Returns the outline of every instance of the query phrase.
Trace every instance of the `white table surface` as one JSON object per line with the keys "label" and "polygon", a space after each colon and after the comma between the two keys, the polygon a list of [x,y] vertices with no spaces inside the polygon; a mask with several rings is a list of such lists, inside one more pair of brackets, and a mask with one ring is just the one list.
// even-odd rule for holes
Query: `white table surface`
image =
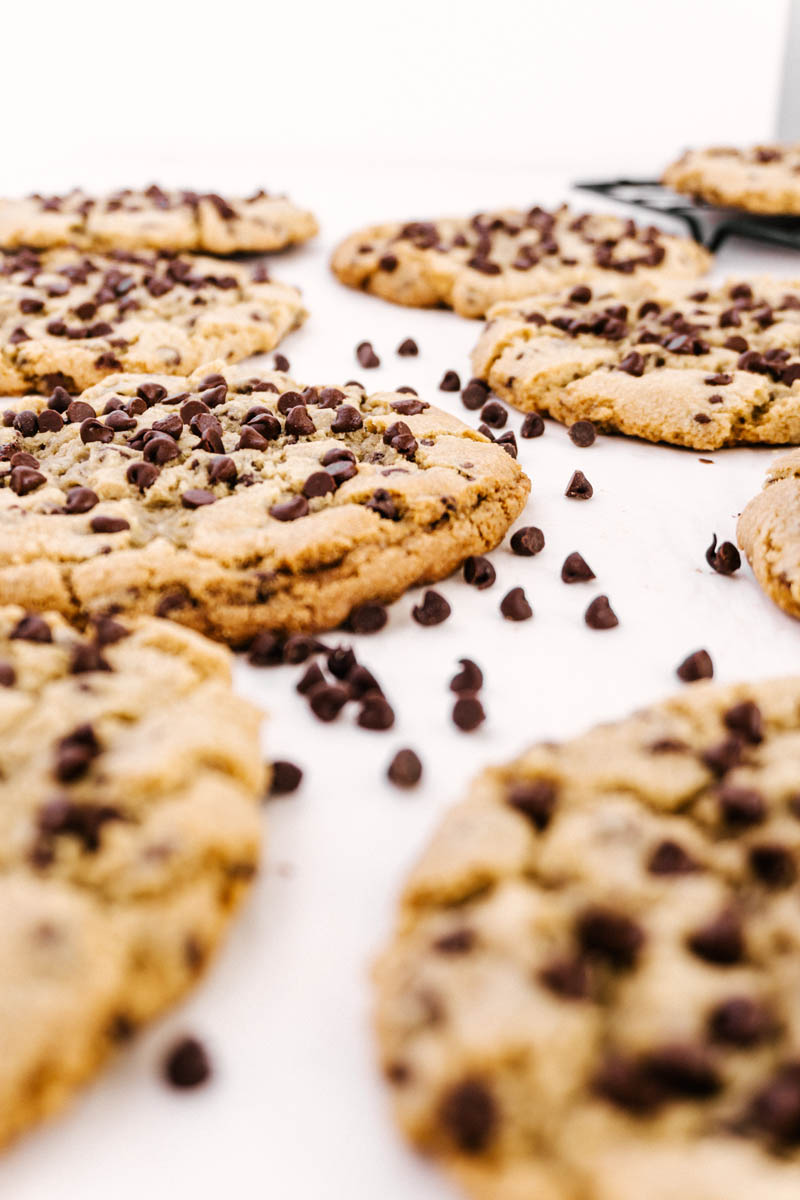
{"label": "white table surface", "polygon": [[[265,808],[269,839],[265,870],[215,967],[195,995],[139,1039],[60,1119],[20,1141],[0,1163],[0,1196],[9,1200],[141,1200],[142,1196],[210,1200],[224,1193],[297,1200],[446,1200],[452,1192],[397,1136],[375,1066],[369,1019],[369,963],[390,927],[393,903],[403,876],[447,807],[461,797],[475,772],[541,738],[567,736],[597,721],[623,715],[680,687],[673,670],[689,651],[706,647],[721,681],[791,672],[800,663],[800,627],[763,597],[746,566],[732,579],[713,574],[703,558],[712,533],[734,540],[736,515],[758,489],[773,452],[769,448],[703,454],[603,436],[589,449],[574,448],[562,426],[548,420],[543,438],[519,442],[519,460],[533,482],[529,505],[519,523],[541,526],[547,547],[532,560],[514,557],[505,544],[492,554],[498,582],[480,593],[455,576],[439,586],[454,608],[446,624],[425,630],[409,618],[415,593],[393,605],[387,629],[373,637],[340,636],[377,675],[397,712],[397,726],[387,733],[362,731],[348,714],[329,727],[315,721],[294,689],[300,669],[236,667],[238,688],[271,714],[263,733],[265,753],[303,764],[302,790]],[[318,212],[324,230],[315,244],[274,259],[273,275],[302,285],[312,316],[282,347],[301,382],[335,384],[356,376],[372,389],[410,384],[424,397],[477,424],[455,395],[436,390],[442,372],[453,367],[465,382],[479,325],[445,312],[403,309],[340,287],[325,267],[337,237],[371,219],[475,210],[491,203],[529,204],[568,196],[560,182],[520,173],[383,171],[380,175],[363,169],[314,180],[313,171],[296,172],[285,185]],[[158,1068],[165,1045],[186,1030],[206,1041],[216,1065],[212,1084],[193,1093],[174,1093],[160,1082]],[[448,683],[460,656],[471,656],[484,668],[487,722],[468,736],[451,725]],[[719,254],[717,275],[764,270],[800,275],[800,255],[738,245]],[[409,795],[386,783],[384,769],[397,747],[414,746],[424,760],[424,783]],[[606,592],[621,622],[612,632],[589,631],[581,617],[591,597]],[[521,625],[500,617],[500,598],[515,584],[524,586],[536,615]],[[568,587],[559,580],[561,563],[578,549],[596,572],[596,582]],[[575,468],[584,470],[596,490],[588,504],[567,500],[562,491]],[[369,338],[382,358],[380,370],[364,371],[354,360],[354,346]],[[408,335],[420,344],[418,359],[399,359],[393,350]]]}

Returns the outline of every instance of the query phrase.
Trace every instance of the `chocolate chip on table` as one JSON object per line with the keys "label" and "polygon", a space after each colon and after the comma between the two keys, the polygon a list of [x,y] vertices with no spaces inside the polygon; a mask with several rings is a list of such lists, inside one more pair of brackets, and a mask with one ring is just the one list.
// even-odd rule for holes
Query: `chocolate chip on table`
{"label": "chocolate chip on table", "polygon": [[422,775],[422,764],[417,754],[411,748],[404,748],[397,751],[387,769],[387,777],[395,786],[403,788],[412,788],[418,784]]}
{"label": "chocolate chip on table", "polygon": [[439,390],[446,392],[456,392],[460,390],[461,386],[459,374],[452,370],[446,370],[439,384]]}
{"label": "chocolate chip on table", "polygon": [[275,370],[280,372],[287,373],[290,371],[290,361],[282,354],[279,353],[274,355],[273,362]]}
{"label": "chocolate chip on table", "polygon": [[511,550],[515,555],[529,557],[538,554],[543,548],[545,544],[545,539],[541,530],[534,526],[526,526],[515,531],[512,535],[510,541]]}
{"label": "chocolate chip on table", "polygon": [[316,654],[321,652],[325,648],[312,637],[302,634],[295,634],[288,637],[282,648],[282,661],[287,664],[296,665],[303,663]]}
{"label": "chocolate chip on table", "polygon": [[463,658],[459,660],[462,669],[450,680],[450,689],[457,693],[474,693],[479,691],[483,684],[483,674],[480,668],[471,659]]}
{"label": "chocolate chip on table", "polygon": [[679,665],[676,670],[677,677],[687,683],[693,682],[703,679],[709,679],[713,677],[714,671],[712,659],[705,649],[700,649],[687,656]]}
{"label": "chocolate chip on table", "polygon": [[462,392],[462,402],[465,408],[472,410],[476,410],[483,407],[488,398],[490,390],[487,384],[480,379],[472,378]]}
{"label": "chocolate chip on table", "polygon": [[596,429],[592,421],[582,419],[572,424],[568,429],[568,434],[573,444],[581,448],[585,448],[592,445],[596,439]]}
{"label": "chocolate chip on table", "polygon": [[593,487],[582,471],[576,470],[571,477],[564,494],[569,498],[581,500],[587,500],[591,498],[593,494]]}
{"label": "chocolate chip on table", "polygon": [[340,645],[329,651],[327,658],[327,668],[338,680],[345,680],[358,664],[352,648],[348,646]]}
{"label": "chocolate chip on table", "polygon": [[591,602],[584,615],[585,622],[589,628],[596,630],[606,630],[618,626],[619,620],[610,605],[607,596],[601,594]]}
{"label": "chocolate chip on table", "polygon": [[561,578],[564,583],[571,584],[578,582],[590,581],[596,577],[594,573],[579,552],[573,552],[567,556],[562,566],[561,573]]}
{"label": "chocolate chip on table", "polygon": [[299,681],[296,685],[296,691],[300,694],[307,694],[319,684],[325,684],[325,679],[324,674],[319,666],[316,662],[312,662],[308,667]]}
{"label": "chocolate chip on table", "polygon": [[377,368],[380,364],[380,360],[369,341],[365,341],[358,344],[356,348],[356,356],[360,365],[366,369]]}
{"label": "chocolate chip on table", "polygon": [[309,511],[308,503],[304,496],[298,495],[288,500],[272,506],[269,511],[270,514],[273,518],[283,522],[293,521],[307,515]]}
{"label": "chocolate chip on table", "polygon": [[264,630],[253,638],[248,648],[248,661],[254,666],[276,666],[283,662],[283,642],[276,634],[268,630]]}
{"label": "chocolate chip on table", "polygon": [[211,1064],[206,1050],[200,1041],[192,1037],[185,1037],[172,1046],[164,1060],[163,1067],[163,1078],[173,1087],[179,1089],[190,1089],[206,1083],[212,1074]]}
{"label": "chocolate chip on table", "polygon": [[357,719],[357,724],[361,727],[369,730],[382,731],[388,730],[394,725],[395,717],[392,707],[383,695],[379,692],[366,692],[361,699],[361,707]]}
{"label": "chocolate chip on table", "polygon": [[419,624],[423,626],[435,626],[446,620],[451,614],[451,606],[444,596],[429,588],[424,594],[422,603],[412,607],[412,617]]}
{"label": "chocolate chip on table", "polygon": [[523,420],[520,431],[520,436],[526,439],[537,438],[543,435],[545,431],[544,421],[540,414],[534,412],[526,414]]}
{"label": "chocolate chip on table", "polygon": [[339,714],[349,699],[349,695],[345,688],[337,684],[331,684],[323,683],[313,688],[307,693],[311,709],[315,716],[325,722],[333,721]]}
{"label": "chocolate chip on table", "polygon": [[715,533],[712,537],[712,542],[706,551],[705,557],[708,564],[718,573],[729,576],[741,567],[741,556],[735,545],[727,541],[721,543],[717,548],[717,538]]}
{"label": "chocolate chip on table", "polygon": [[269,796],[279,796],[291,794],[299,787],[303,777],[303,771],[298,765],[286,760],[277,760],[272,763],[272,770]]}
{"label": "chocolate chip on table", "polygon": [[368,602],[356,607],[351,611],[347,623],[352,632],[360,634],[369,634],[377,632],[386,625],[388,618],[387,610],[384,606],[377,603]]}
{"label": "chocolate chip on table", "polygon": [[526,597],[523,587],[514,587],[503,598],[500,605],[500,611],[507,620],[518,622],[530,619],[533,615],[533,611]]}
{"label": "chocolate chip on table", "polygon": [[452,712],[452,719],[455,725],[463,732],[471,732],[478,728],[485,720],[485,712],[482,704],[476,695],[462,694],[455,702]]}
{"label": "chocolate chip on table", "polygon": [[516,441],[516,437],[513,431],[508,431],[496,439],[496,444],[508,453],[512,458],[516,459],[518,455],[518,449]]}
{"label": "chocolate chip on table", "polygon": [[397,348],[397,355],[403,357],[412,356],[416,356],[420,353],[416,342],[411,338],[406,338],[401,342]]}
{"label": "chocolate chip on table", "polygon": [[493,428],[500,428],[504,427],[508,419],[508,411],[502,404],[497,401],[490,401],[483,406],[480,415],[482,420],[488,425]]}
{"label": "chocolate chip on table", "polygon": [[464,561],[463,573],[465,582],[479,590],[483,590],[491,586],[495,582],[496,572],[491,562],[486,557],[471,555]]}

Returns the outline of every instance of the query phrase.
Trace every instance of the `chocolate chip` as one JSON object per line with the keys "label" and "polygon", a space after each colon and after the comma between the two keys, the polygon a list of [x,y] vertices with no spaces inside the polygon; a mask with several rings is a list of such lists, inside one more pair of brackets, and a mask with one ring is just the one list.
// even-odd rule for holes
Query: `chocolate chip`
{"label": "chocolate chip", "polygon": [[[173,438],[166,434],[156,432],[146,439],[143,449],[143,457],[146,462],[160,466],[179,457],[181,452]],[[81,437],[86,426],[93,423],[85,421],[81,427]],[[111,434],[110,429],[107,433]]]}
{"label": "chocolate chip", "polygon": [[339,714],[349,698],[348,692],[341,685],[323,683],[311,689],[307,694],[311,710],[318,719],[327,722],[333,721]]}
{"label": "chocolate chip", "polygon": [[50,409],[45,409],[38,415],[38,424],[40,432],[59,432],[63,427],[64,423],[63,419],[59,413]]}
{"label": "chocolate chip", "polygon": [[625,372],[635,377],[640,377],[644,374],[645,362],[644,358],[638,351],[631,351],[617,364],[617,369]]}
{"label": "chocolate chip", "polygon": [[589,420],[579,420],[571,425],[568,429],[568,434],[572,442],[577,446],[583,448],[591,446],[596,439],[596,429],[593,423]]}
{"label": "chocolate chip", "polygon": [[10,475],[10,488],[17,495],[24,496],[34,491],[47,482],[45,475],[29,466],[17,466],[12,468]]}
{"label": "chocolate chip", "polygon": [[191,1089],[206,1083],[211,1076],[212,1071],[208,1054],[201,1042],[192,1037],[184,1037],[171,1048],[164,1061],[162,1070],[164,1078],[172,1087],[180,1089]]}
{"label": "chocolate chip", "polygon": [[303,486],[303,494],[307,499],[317,498],[335,492],[336,488],[336,484],[331,474],[324,470],[312,473],[306,480]]}
{"label": "chocolate chip", "polygon": [[347,679],[353,670],[358,665],[353,650],[348,646],[338,646],[329,652],[327,658],[327,665],[330,672],[338,679],[342,680]]}
{"label": "chocolate chip", "polygon": [[93,618],[95,634],[95,639],[99,645],[103,646],[117,643],[130,635],[130,631],[119,622],[108,616],[101,616]]}
{"label": "chocolate chip", "polygon": [[483,684],[483,672],[471,659],[463,658],[459,660],[462,669],[450,680],[450,688],[453,692],[460,693],[466,692],[474,693],[480,690]]}
{"label": "chocolate chip", "polygon": [[272,770],[270,786],[270,796],[277,796],[287,795],[296,791],[300,785],[303,777],[302,769],[292,762],[285,760],[277,760],[272,763]]}
{"label": "chocolate chip", "polygon": [[388,273],[394,272],[399,264],[398,258],[392,254],[386,254],[381,257],[378,264],[380,269]]}
{"label": "chocolate chip", "polygon": [[742,829],[762,823],[766,818],[767,812],[764,798],[758,790],[730,785],[723,785],[717,789],[716,798],[720,814],[726,825],[735,829]]}
{"label": "chocolate chip", "polygon": [[309,666],[296,686],[296,691],[301,694],[307,694],[318,685],[325,682],[325,678],[321,669],[317,663],[313,662]]}
{"label": "chocolate chip", "polygon": [[252,665],[261,667],[279,665],[283,659],[283,644],[281,640],[274,632],[265,630],[255,636],[250,643],[248,649],[248,660]]}
{"label": "chocolate chip", "polygon": [[94,758],[100,754],[101,748],[92,726],[88,722],[78,726],[69,734],[60,739],[56,748],[56,759],[54,769],[55,777],[64,782],[71,782],[85,774]]}
{"label": "chocolate chip", "polygon": [[792,852],[781,844],[772,843],[751,846],[749,853],[749,860],[752,871],[762,884],[774,890],[783,889],[794,884],[797,878],[797,866]]}
{"label": "chocolate chip", "polygon": [[531,412],[524,417],[520,431],[521,437],[528,439],[537,438],[543,435],[545,431],[544,421],[539,413]]}
{"label": "chocolate chip", "polygon": [[215,503],[217,499],[216,495],[212,492],[202,489],[189,489],[181,495],[181,502],[184,508],[192,510]]}
{"label": "chocolate chip", "polygon": [[127,481],[137,487],[142,493],[154,484],[159,474],[159,470],[155,465],[145,462],[133,462],[127,467],[126,476]]}
{"label": "chocolate chip", "polygon": [[461,385],[459,376],[454,370],[446,370],[439,384],[439,390],[446,392],[456,392],[460,390]]}
{"label": "chocolate chip", "polygon": [[305,497],[299,495],[272,506],[269,511],[270,514],[273,518],[282,522],[289,522],[305,516],[309,513],[309,506]]}
{"label": "chocolate chip", "polygon": [[463,390],[461,395],[463,406],[470,410],[476,410],[483,407],[488,397],[490,389],[485,382],[479,379],[472,378]]}
{"label": "chocolate chip", "polygon": [[365,341],[358,344],[356,348],[356,356],[360,365],[366,369],[377,368],[380,364],[380,360],[370,342]]}
{"label": "chocolate chip", "polygon": [[616,1054],[610,1054],[605,1060],[593,1081],[593,1089],[596,1093],[620,1108],[635,1114],[645,1114],[657,1107],[663,1100],[663,1094],[655,1079],[649,1078],[639,1063]]}
{"label": "chocolate chip", "polygon": [[111,671],[111,666],[102,655],[100,646],[93,642],[78,642],[71,647],[70,673],[79,674],[97,671]]}
{"label": "chocolate chip", "polygon": [[491,586],[495,582],[496,574],[494,567],[488,559],[482,556],[469,556],[464,563],[463,571],[465,582],[475,587],[479,590],[483,590]]}
{"label": "chocolate chip", "polygon": [[594,630],[606,630],[618,626],[619,620],[610,605],[607,596],[601,594],[589,604],[584,615],[585,625]]}
{"label": "chocolate chip", "polygon": [[572,552],[565,560],[561,570],[561,578],[563,582],[569,584],[591,580],[595,578],[595,574],[583,558],[578,552]]}
{"label": "chocolate chip", "polygon": [[48,401],[48,409],[62,413],[66,412],[70,403],[70,396],[66,389],[60,386],[56,386],[53,391]]}
{"label": "chocolate chip", "polygon": [[556,959],[540,970],[538,977],[542,984],[555,994],[566,999],[585,999],[589,993],[589,974],[585,963],[578,957]]}
{"label": "chocolate chip", "polygon": [[529,557],[538,554],[543,548],[545,544],[544,535],[539,528],[532,526],[520,528],[513,533],[510,540],[510,544],[513,554]]}
{"label": "chocolate chip", "polygon": [[117,518],[105,515],[98,515],[90,520],[90,527],[93,532],[101,534],[111,534],[123,531],[130,528],[129,522],[123,518]]}
{"label": "chocolate chip", "polygon": [[385,489],[377,489],[372,495],[365,507],[375,512],[382,518],[392,520],[396,520],[399,516],[396,505],[391,496]]}
{"label": "chocolate chip", "polygon": [[505,407],[497,401],[491,401],[483,406],[480,415],[482,420],[488,425],[493,428],[502,428],[507,423],[508,413]]}
{"label": "chocolate chip", "polygon": [[429,588],[424,594],[422,603],[414,606],[411,614],[414,620],[419,624],[426,627],[438,625],[447,619],[451,613],[451,606],[444,596]]}
{"label": "chocolate chip", "polygon": [[356,431],[362,428],[363,424],[363,419],[359,410],[350,405],[341,405],[337,410],[333,421],[331,425],[331,431],[335,433],[348,433]]}
{"label": "chocolate chip", "polygon": [[44,644],[53,642],[51,629],[46,621],[37,614],[27,614],[18,621],[9,634],[9,638]]}
{"label": "chocolate chip", "polygon": [[518,449],[515,435],[512,431],[508,431],[495,439],[496,443],[500,447],[513,458],[516,459],[518,454]]}
{"label": "chocolate chip", "polygon": [[718,1003],[708,1016],[708,1032],[712,1040],[740,1047],[750,1047],[769,1039],[776,1032],[776,1024],[773,1016],[765,1005],[744,996],[735,996]]}
{"label": "chocolate chip", "polygon": [[576,470],[571,477],[564,494],[569,498],[583,500],[587,500],[593,496],[593,487],[582,471]]}
{"label": "chocolate chip", "polygon": [[[396,400],[391,402],[391,407],[393,411],[407,416],[417,415],[430,407],[427,403],[416,398],[404,400]],[[398,391],[404,391],[409,389],[398,389]]]}
{"label": "chocolate chip", "polygon": [[230,456],[218,455],[211,459],[207,466],[207,472],[209,483],[225,483],[232,484],[236,482],[238,476],[238,472],[234,461]]}
{"label": "chocolate chip", "polygon": [[39,423],[36,413],[30,410],[23,410],[16,413],[13,422],[13,427],[24,438],[32,437],[39,432]]}
{"label": "chocolate chip", "polygon": [[65,512],[71,514],[80,514],[88,512],[98,504],[99,500],[98,496],[92,489],[85,487],[73,487],[68,490],[64,507]]}
{"label": "chocolate chip", "polygon": [[471,1155],[479,1154],[489,1146],[495,1134],[499,1117],[496,1104],[486,1084],[478,1078],[469,1078],[452,1087],[445,1094],[439,1107],[439,1117],[441,1124],[461,1152]]}
{"label": "chocolate chip", "polygon": [[641,1058],[641,1069],[671,1098],[706,1098],[716,1094],[721,1089],[721,1078],[704,1047],[677,1044],[666,1046],[650,1051]]}
{"label": "chocolate chip", "polygon": [[386,625],[388,618],[387,610],[383,605],[376,603],[365,603],[353,609],[348,619],[349,628],[355,633],[364,634],[371,634],[379,631]]}
{"label": "chocolate chip", "polygon": [[410,459],[414,457],[418,448],[418,444],[407,424],[401,421],[397,421],[388,427],[385,432],[383,438],[384,443],[391,446],[398,453]]}
{"label": "chocolate chip", "polygon": [[315,431],[316,427],[305,405],[297,405],[290,410],[286,417],[285,430],[288,435],[299,437],[312,435]]}
{"label": "chocolate chip", "polygon": [[716,533],[712,537],[712,542],[706,551],[706,560],[713,570],[723,575],[732,575],[741,565],[741,557],[736,547],[730,542],[723,542],[717,549],[717,542]]}
{"label": "chocolate chip", "polygon": [[389,729],[394,725],[395,717],[393,710],[388,702],[380,692],[368,692],[361,698],[361,707],[357,719],[357,724],[361,727],[369,730],[382,731]]}
{"label": "chocolate chip", "polygon": [[586,953],[606,960],[613,966],[620,969],[632,967],[636,962],[644,942],[644,934],[640,926],[625,914],[605,906],[591,906],[583,911],[577,922],[576,933],[580,943]]}
{"label": "chocolate chip", "polygon": [[748,1120],[758,1129],[769,1136],[777,1145],[796,1146],[800,1141],[800,1062],[792,1061],[780,1065],[767,1085],[754,1096],[748,1112]]}
{"label": "chocolate chip", "polygon": [[453,706],[452,718],[455,725],[464,732],[471,732],[478,728],[485,720],[485,712],[479,699],[473,695],[460,695]]}
{"label": "chocolate chip", "polygon": [[529,619],[533,616],[533,611],[522,587],[514,587],[504,596],[500,604],[501,614],[508,620],[519,622]]}
{"label": "chocolate chip", "polygon": [[700,757],[704,764],[714,773],[721,776],[725,774],[740,762],[742,755],[742,744],[739,738],[734,735],[704,750]]}
{"label": "chocolate chip", "polygon": [[412,749],[404,748],[396,752],[387,770],[387,776],[394,785],[403,788],[411,788],[418,784],[422,775],[422,764],[418,756]]}
{"label": "chocolate chip", "polygon": [[732,965],[741,961],[744,954],[744,937],[741,922],[737,914],[731,909],[726,909],[708,923],[690,935],[687,944],[694,954],[704,960],[719,966]]}
{"label": "chocolate chip", "polygon": [[683,682],[694,682],[699,680],[712,678],[714,673],[713,663],[709,654],[704,648],[692,653],[685,658],[676,669],[676,674]]}
{"label": "chocolate chip", "polygon": [[86,420],[90,419],[96,416],[95,410],[92,406],[85,402],[77,400],[72,400],[67,407],[65,412],[66,418],[70,423],[81,424]]}
{"label": "chocolate chip", "polygon": [[682,875],[692,873],[699,869],[695,861],[680,844],[670,839],[665,839],[655,847],[647,863],[647,870],[654,875],[661,876]]}
{"label": "chocolate chip", "polygon": [[419,352],[417,344],[412,338],[407,338],[401,342],[397,349],[397,354],[400,356],[417,356]]}
{"label": "chocolate chip", "polygon": [[6,662],[0,662],[0,686],[5,687],[12,687],[16,681],[16,672],[12,665]]}
{"label": "chocolate chip", "polygon": [[760,710],[753,701],[744,701],[730,708],[723,716],[723,720],[727,728],[751,744],[760,744],[763,739],[763,720]]}
{"label": "chocolate chip", "polygon": [[287,638],[283,646],[282,658],[284,663],[295,665],[306,661],[311,657],[324,649],[323,645],[307,635],[295,634]]}
{"label": "chocolate chip", "polygon": [[509,787],[506,797],[507,804],[522,814],[538,831],[542,831],[549,825],[556,803],[556,786],[551,780],[538,779],[530,781],[518,782]]}

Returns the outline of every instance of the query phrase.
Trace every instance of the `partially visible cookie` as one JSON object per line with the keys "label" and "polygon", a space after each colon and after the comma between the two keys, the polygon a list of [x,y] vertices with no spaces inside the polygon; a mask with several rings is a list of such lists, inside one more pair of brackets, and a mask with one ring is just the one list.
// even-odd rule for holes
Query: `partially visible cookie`
{"label": "partially visible cookie", "polygon": [[405,887],[393,938],[376,966],[377,1025],[382,1063],[402,1130],[480,1200],[752,1200],[792,1200],[800,1184],[800,678],[719,688],[701,682],[659,706],[558,745],[549,743],[480,778],[468,799],[448,815]]}
{"label": "partially visible cookie", "polygon": [[664,171],[663,182],[680,192],[685,193],[711,204],[743,209],[754,213],[792,215],[800,214],[800,144],[764,145],[748,148],[718,147],[687,151]]}
{"label": "partially visible cookie", "polygon": [[172,623],[150,619],[105,618],[81,634],[58,617],[0,607],[0,1102],[0,1146],[38,1120],[54,1113],[118,1043],[178,998],[201,975],[257,868],[260,835],[259,802],[265,781],[258,736],[260,713],[231,692],[229,657],[223,649]]}
{"label": "partially visible cookie", "polygon": [[58,384],[75,393],[120,370],[187,374],[214,357],[233,362],[272,349],[287,332],[299,325],[306,315],[297,288],[271,282],[262,264],[252,267],[203,257],[121,251],[88,255],[71,248],[40,252],[25,250],[0,253],[0,395],[49,390]]}
{"label": "partially visible cookie", "polygon": [[601,429],[705,450],[741,443],[800,443],[800,283],[765,277],[711,288],[662,281],[657,287],[582,285],[548,297],[533,296],[521,302],[494,306],[473,354],[473,372],[503,398],[523,410],[538,410],[568,424],[589,418]]}
{"label": "partially visible cookie", "polygon": [[762,491],[749,502],[741,514],[737,529],[738,539],[763,590],[777,605],[793,616],[800,617],[800,475],[800,450],[794,450],[778,457],[771,465]]}
{"label": "partially visible cookie", "polygon": [[26,396],[6,411],[0,437],[0,601],[56,610],[80,620],[100,611],[146,612],[171,618],[238,645],[263,629],[308,630],[335,626],[364,600],[393,600],[412,584],[445,577],[469,556],[497,545],[525,504],[530,484],[518,465],[499,445],[412,394],[383,392],[368,396],[359,386],[306,388],[280,373],[253,374],[248,366],[228,370],[205,369],[190,378],[118,374],[73,400],[59,388],[49,398]]}
{"label": "partially visible cookie", "polygon": [[333,253],[332,270],[342,282],[400,304],[422,307],[446,306],[467,317],[480,317],[495,303],[591,280],[637,279],[651,282],[662,276],[694,277],[708,270],[711,260],[709,254],[695,242],[666,234],[654,227],[639,227],[630,220],[605,214],[577,214],[564,205],[551,212],[536,207],[527,212],[510,209],[463,218],[447,218],[434,221],[396,222],[367,228],[346,238]]}
{"label": "partially visible cookie", "polygon": [[245,198],[183,190],[165,190],[154,184],[144,190],[124,189],[102,196],[91,196],[78,188],[64,195],[45,196],[37,194],[19,199],[0,199],[0,247],[7,249],[30,247],[41,249],[71,245],[96,252],[109,249],[195,251],[226,255],[241,252],[263,252],[277,250],[313,237],[319,228],[313,214],[294,205],[287,197],[259,191]]}

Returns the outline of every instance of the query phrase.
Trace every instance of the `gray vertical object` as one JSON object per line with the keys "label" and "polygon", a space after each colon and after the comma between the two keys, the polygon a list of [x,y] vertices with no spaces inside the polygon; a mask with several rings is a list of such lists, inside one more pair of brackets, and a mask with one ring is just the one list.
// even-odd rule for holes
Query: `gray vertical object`
{"label": "gray vertical object", "polygon": [[785,52],[777,122],[777,139],[782,142],[793,142],[800,141],[800,0],[789,0],[787,19]]}

